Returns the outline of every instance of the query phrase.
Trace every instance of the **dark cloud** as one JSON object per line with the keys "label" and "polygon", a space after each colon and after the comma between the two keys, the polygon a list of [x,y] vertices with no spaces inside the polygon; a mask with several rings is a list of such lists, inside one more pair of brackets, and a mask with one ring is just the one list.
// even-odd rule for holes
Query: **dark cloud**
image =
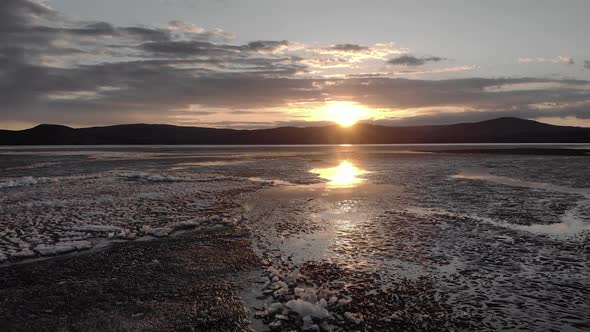
{"label": "dark cloud", "polygon": [[392,65],[413,66],[421,66],[429,62],[437,62],[445,60],[445,58],[432,56],[424,57],[419,58],[412,55],[404,55],[388,60],[387,63]]}
{"label": "dark cloud", "polygon": [[169,32],[161,30],[141,27],[127,27],[119,29],[125,33],[139,37],[141,40],[162,41],[168,40],[171,38],[171,34]]}
{"label": "dark cloud", "polygon": [[369,47],[356,44],[335,44],[325,49],[330,50],[346,52],[357,52],[364,51],[369,49]]}
{"label": "dark cloud", "polygon": [[217,45],[209,42],[199,41],[164,41],[162,42],[151,42],[140,45],[140,48],[150,52],[167,54],[177,56],[201,56],[205,55],[210,56],[223,56],[239,52],[239,48],[226,45]]}
{"label": "dark cloud", "polygon": [[20,32],[28,30],[31,26],[36,24],[36,17],[48,17],[54,19],[57,15],[57,13],[47,7],[33,1],[21,0],[2,0],[0,3],[0,30],[1,34]]}
{"label": "dark cloud", "polygon": [[272,51],[282,46],[285,46],[289,44],[287,40],[283,40],[281,41],[256,41],[250,42],[244,47],[247,49],[255,51]]}
{"label": "dark cloud", "polygon": [[590,60],[585,60],[584,63],[584,68],[589,69],[590,69]]}

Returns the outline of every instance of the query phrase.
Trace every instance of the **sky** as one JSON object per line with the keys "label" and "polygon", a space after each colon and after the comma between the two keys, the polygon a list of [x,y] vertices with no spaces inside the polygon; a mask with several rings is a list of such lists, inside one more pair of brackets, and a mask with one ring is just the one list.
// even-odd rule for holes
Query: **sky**
{"label": "sky", "polygon": [[553,1],[546,0],[492,1],[454,0],[441,1],[345,0],[286,1],[278,0],[0,0],[0,129],[22,129],[45,123],[82,127],[129,123],[162,123],[191,126],[239,128],[261,128],[292,125],[309,126],[360,121],[388,125],[443,124],[478,121],[507,116],[526,118],[556,124],[590,127],[590,3],[585,0]]}

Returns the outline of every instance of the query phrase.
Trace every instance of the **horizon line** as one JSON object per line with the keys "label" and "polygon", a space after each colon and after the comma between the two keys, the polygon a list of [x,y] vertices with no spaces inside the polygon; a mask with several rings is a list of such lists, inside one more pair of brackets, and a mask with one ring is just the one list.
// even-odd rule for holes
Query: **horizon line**
{"label": "horizon line", "polygon": [[504,119],[509,119],[534,122],[551,126],[561,127],[582,128],[590,128],[590,127],[578,126],[558,125],[526,118],[514,117],[497,117],[479,121],[461,122],[442,124],[419,124],[397,125],[378,124],[365,121],[362,120],[350,126],[342,126],[335,122],[330,124],[322,125],[312,125],[306,126],[290,125],[269,127],[249,128],[212,127],[193,125],[183,125],[163,123],[147,123],[143,122],[100,125],[84,126],[73,126],[55,123],[42,123],[23,129],[10,129],[0,128],[0,130],[15,132],[30,130],[42,126],[54,126],[65,127],[71,129],[77,129],[100,128],[120,126],[147,125],[145,126],[166,126],[188,128],[194,128],[213,129],[226,130],[243,131],[266,130],[285,128],[314,128],[337,127],[344,129],[350,129],[360,125],[370,125],[375,126],[396,128],[415,127],[452,126],[450,125],[471,124],[480,123]]}

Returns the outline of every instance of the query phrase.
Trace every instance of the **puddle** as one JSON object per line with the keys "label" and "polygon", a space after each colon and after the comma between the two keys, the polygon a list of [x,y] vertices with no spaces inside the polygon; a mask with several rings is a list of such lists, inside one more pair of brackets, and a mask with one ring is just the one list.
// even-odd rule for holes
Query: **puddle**
{"label": "puddle", "polygon": [[366,181],[361,176],[369,172],[360,168],[345,160],[342,160],[338,166],[334,167],[315,168],[310,170],[310,172],[316,174],[321,178],[327,180],[326,187],[329,188],[353,188]]}

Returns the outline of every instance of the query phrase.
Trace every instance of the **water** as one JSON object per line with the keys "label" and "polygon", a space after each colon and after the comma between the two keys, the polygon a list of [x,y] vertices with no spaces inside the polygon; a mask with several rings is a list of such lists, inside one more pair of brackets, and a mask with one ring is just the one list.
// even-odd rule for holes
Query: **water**
{"label": "water", "polygon": [[[456,311],[477,315],[493,329],[533,331],[546,330],[581,331],[590,329],[590,157],[456,154],[430,153],[436,149],[513,148],[517,145],[401,145],[389,146],[167,147],[83,147],[1,148],[0,153],[0,224],[5,233],[0,245],[3,255],[8,257],[62,235],[64,241],[79,241],[108,236],[105,232],[75,232],[71,221],[60,220],[60,216],[76,214],[75,224],[98,224],[118,227],[141,233],[142,226],[169,228],[172,222],[187,221],[205,213],[246,219],[253,232],[254,243],[258,251],[270,250],[290,258],[297,264],[312,261],[328,261],[380,274],[385,284],[427,276],[434,280],[435,288]],[[229,188],[244,190],[238,206],[213,204],[215,195]],[[149,208],[149,199],[164,203],[159,212]],[[24,214],[36,220],[21,227],[17,222]],[[590,148],[586,145],[567,145],[571,148]],[[553,148],[567,147],[563,145],[540,145]],[[145,213],[155,218],[146,221]]]}

